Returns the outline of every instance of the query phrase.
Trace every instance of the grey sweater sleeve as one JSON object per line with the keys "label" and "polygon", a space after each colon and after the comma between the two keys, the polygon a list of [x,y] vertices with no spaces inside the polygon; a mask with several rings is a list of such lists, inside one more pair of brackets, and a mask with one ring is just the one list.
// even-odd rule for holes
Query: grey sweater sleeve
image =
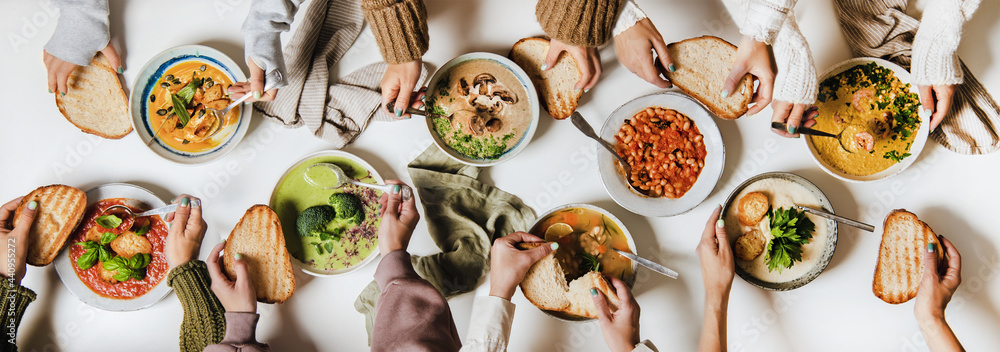
{"label": "grey sweater sleeve", "polygon": [[83,66],[89,65],[96,52],[105,48],[108,44],[110,39],[109,22],[109,8],[107,0],[52,0],[53,5],[60,9],[60,16],[54,33],[44,48],[46,52],[62,60]]}
{"label": "grey sweater sleeve", "polygon": [[242,31],[245,41],[245,53],[269,76],[276,69],[283,77],[287,77],[285,64],[281,47],[280,33],[289,30],[295,14],[304,0],[252,0],[249,13],[242,27]]}

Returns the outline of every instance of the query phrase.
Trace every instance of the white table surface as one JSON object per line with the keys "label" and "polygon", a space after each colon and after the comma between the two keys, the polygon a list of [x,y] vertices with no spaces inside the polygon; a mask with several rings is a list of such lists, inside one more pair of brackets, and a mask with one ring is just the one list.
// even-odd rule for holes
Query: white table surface
{"label": "white table surface", "polygon": [[[632,214],[615,204],[603,189],[596,167],[595,146],[566,123],[543,116],[531,145],[518,158],[483,172],[483,179],[521,197],[539,213],[562,204],[584,201],[607,209],[623,220],[633,234],[640,254],[680,271],[680,280],[670,280],[641,268],[634,292],[642,308],[641,333],[665,351],[692,351],[696,346],[702,320],[703,294],[699,264],[694,249],[709,213],[743,179],[767,171],[790,171],[805,177],[822,188],[840,214],[878,225],[891,208],[908,208],[952,240],[963,253],[964,282],[947,311],[949,322],[969,351],[995,350],[1000,344],[1000,293],[998,248],[1000,236],[992,225],[998,210],[1000,154],[974,157],[955,154],[931,141],[912,168],[892,179],[870,184],[845,184],[826,174],[812,161],[803,141],[780,138],[768,131],[769,108],[759,115],[734,122],[717,120],[726,143],[726,168],[718,187],[703,204],[687,214],[666,218],[648,218]],[[55,27],[55,13],[46,2],[1,0],[0,31],[6,40],[0,45],[0,105],[6,109],[0,125],[0,200],[12,199],[44,184],[62,183],[86,189],[109,182],[129,182],[152,190],[165,200],[185,191],[203,198],[209,230],[203,246],[211,247],[227,234],[250,205],[267,202],[277,178],[295,158],[331,147],[303,129],[289,130],[255,117],[247,136],[234,152],[216,162],[190,167],[164,161],[145,148],[134,132],[120,140],[104,140],[79,132],[60,115],[46,89],[46,75],[40,52]],[[767,292],[735,278],[729,310],[729,345],[733,351],[908,351],[925,349],[909,303],[893,307],[872,295],[871,285],[880,236],[841,226],[838,250],[826,271],[813,283],[791,292]],[[173,294],[149,309],[125,313],[106,312],[84,305],[63,287],[53,267],[29,268],[23,284],[39,293],[19,327],[21,351],[86,351],[102,345],[106,350],[175,350],[183,311]],[[237,60],[243,56],[240,29],[251,0],[177,1],[112,1],[112,33],[125,59],[124,81],[130,88],[140,67],[155,54],[174,45],[198,43],[216,47]],[[372,278],[376,263],[344,277],[312,278],[297,272],[298,288],[293,298],[282,306],[262,305],[258,337],[278,350],[314,351],[367,349],[363,317],[352,308],[355,298]],[[425,60],[437,66],[464,52],[485,51],[505,54],[517,39],[543,33],[534,18],[534,1],[428,1],[431,44]],[[569,324],[545,316],[518,293],[512,300],[518,306],[510,342],[510,351],[606,351],[597,323]],[[366,159],[388,178],[409,179],[404,165],[432,142],[421,119],[394,123],[375,123],[353,144],[344,149]],[[640,1],[668,42],[710,33],[737,42],[739,33],[719,1]],[[967,27],[960,55],[988,90],[1000,95],[1000,2],[986,0]],[[618,106],[635,97],[659,91],[622,68],[611,46],[602,49],[605,73],[599,85],[582,99],[579,111],[597,126]],[[796,10],[819,71],[851,57],[828,1],[802,1]],[[337,68],[345,73],[380,59],[371,31],[366,30]],[[450,303],[460,334],[465,335],[474,298],[489,291],[485,283],[474,292],[453,297]],[[421,223],[410,245],[411,254],[429,254],[438,251]]]}

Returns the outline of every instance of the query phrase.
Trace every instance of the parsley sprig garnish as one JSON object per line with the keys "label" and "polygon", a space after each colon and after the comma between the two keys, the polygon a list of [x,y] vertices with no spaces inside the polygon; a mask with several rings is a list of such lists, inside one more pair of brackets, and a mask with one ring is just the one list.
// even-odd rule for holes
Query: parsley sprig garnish
{"label": "parsley sprig garnish", "polygon": [[767,254],[766,258],[769,272],[777,269],[780,273],[783,269],[792,267],[796,261],[801,263],[802,245],[809,243],[815,227],[814,223],[806,217],[805,212],[800,212],[793,208],[786,209],[782,208],[775,209],[771,208],[769,216],[770,232],[773,238],[768,244],[766,250]]}

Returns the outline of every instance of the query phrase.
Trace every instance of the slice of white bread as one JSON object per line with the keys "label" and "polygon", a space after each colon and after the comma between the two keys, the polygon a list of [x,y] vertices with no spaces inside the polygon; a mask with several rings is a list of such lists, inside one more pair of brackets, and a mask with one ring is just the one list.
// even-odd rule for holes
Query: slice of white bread
{"label": "slice of white bread", "polygon": [[115,69],[111,67],[103,54],[98,52],[89,66],[80,66],[73,70],[68,77],[67,84],[68,88],[65,97],[59,92],[54,93],[57,107],[67,120],[84,132],[110,139],[119,139],[130,133],[133,129],[128,109],[128,102]]}
{"label": "slice of white bread", "polygon": [[915,297],[923,275],[925,254],[928,243],[934,243],[939,261],[943,259],[944,251],[941,247],[937,237],[931,228],[914,214],[903,209],[892,210],[883,223],[883,232],[878,261],[874,274],[873,291],[877,297],[890,304],[898,304],[906,302]]}
{"label": "slice of white bread", "polygon": [[[607,299],[608,305],[612,312],[617,310],[619,302],[617,295],[600,273],[592,271],[567,283],[565,272],[556,258],[555,251],[537,262],[529,269],[520,285],[522,292],[526,298],[537,307],[544,310],[565,313],[575,316],[596,319],[597,315],[596,307],[590,294],[590,288],[597,288]],[[517,246],[521,249],[530,249],[547,243],[522,243]]]}
{"label": "slice of white bread", "polygon": [[32,200],[38,202],[38,206],[34,221],[29,231],[26,262],[34,266],[44,266],[49,264],[55,259],[69,236],[76,228],[82,219],[87,206],[86,193],[76,188],[58,184],[38,188],[26,195],[19,204],[14,214],[13,225],[17,226],[21,214]]}
{"label": "slice of white bread", "polygon": [[545,62],[550,46],[549,40],[541,38],[524,38],[515,43],[508,57],[525,71],[533,83],[548,113],[555,119],[567,119],[577,108],[579,99],[582,95],[582,90],[578,91],[574,88],[582,75],[574,58],[566,52],[561,53],[555,65],[546,71],[542,71],[541,67]]}
{"label": "slice of white bread", "polygon": [[280,222],[274,211],[265,205],[255,205],[249,208],[230,234],[227,240],[223,257],[226,275],[231,279],[235,279],[234,254],[239,253],[248,266],[248,270],[252,279],[258,301],[266,303],[283,303],[294,293],[295,283],[290,258],[285,245],[285,241]]}
{"label": "slice of white bread", "polygon": [[723,99],[720,93],[731,70],[731,66],[735,58],[737,47],[722,39],[714,36],[703,36],[669,44],[668,50],[676,68],[676,72],[667,72],[667,76],[673,84],[702,103],[714,114],[721,118],[731,120],[739,118],[745,114],[753,96],[753,83],[752,76],[748,74],[744,76],[736,86],[736,90]]}

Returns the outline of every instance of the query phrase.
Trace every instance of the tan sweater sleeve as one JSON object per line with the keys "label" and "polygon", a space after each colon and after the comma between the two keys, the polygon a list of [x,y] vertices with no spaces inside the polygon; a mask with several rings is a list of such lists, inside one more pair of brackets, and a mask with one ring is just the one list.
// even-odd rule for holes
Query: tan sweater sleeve
{"label": "tan sweater sleeve", "polygon": [[428,48],[429,42],[426,11],[423,0],[361,0],[361,7],[379,46],[382,55],[385,61],[390,64],[396,64],[408,62],[421,58]]}
{"label": "tan sweater sleeve", "polygon": [[536,17],[542,28],[549,37],[572,45],[588,47],[596,47],[605,44],[612,36],[613,30],[622,2],[621,0],[539,0],[536,7]]}

